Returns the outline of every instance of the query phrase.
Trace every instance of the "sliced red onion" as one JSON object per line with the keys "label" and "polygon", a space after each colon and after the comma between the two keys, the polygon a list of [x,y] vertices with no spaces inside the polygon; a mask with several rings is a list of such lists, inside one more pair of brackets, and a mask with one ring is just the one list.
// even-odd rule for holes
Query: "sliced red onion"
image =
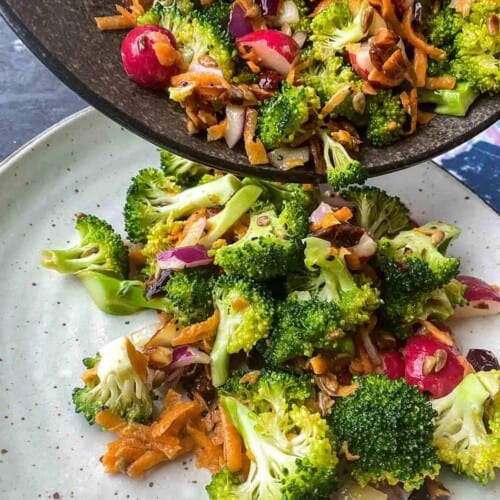
{"label": "sliced red onion", "polygon": [[212,263],[213,259],[209,257],[207,249],[201,245],[194,245],[190,246],[175,248],[162,252],[157,255],[158,266],[162,269],[166,269],[179,270],[207,265]]}
{"label": "sliced red onion", "polygon": [[202,351],[194,347],[186,345],[177,347],[173,349],[172,363],[168,367],[168,371],[173,371],[179,368],[182,368],[194,364],[206,364],[210,363],[210,359],[209,355]]}
{"label": "sliced red onion", "polygon": [[310,157],[309,146],[301,146],[303,147],[291,148],[278,148],[268,153],[269,162],[275,167],[279,168],[281,170],[287,170],[303,165],[309,161]]}
{"label": "sliced red onion", "polygon": [[469,301],[468,305],[455,309],[452,318],[461,318],[485,316],[500,314],[500,292],[490,285],[481,279],[469,276],[465,276],[461,275],[456,278],[467,287],[464,298]]}
{"label": "sliced red onion", "polygon": [[247,34],[248,33],[253,31],[252,26],[249,20],[246,16],[242,8],[241,8],[236,1],[233,5],[228,24],[228,31],[234,38],[238,38]]}
{"label": "sliced red onion", "polygon": [[327,214],[331,214],[335,213],[331,206],[323,202],[321,202],[318,206],[311,214],[309,218],[309,221],[314,224],[319,223]]}
{"label": "sliced red onion", "polygon": [[376,241],[372,238],[365,232],[360,239],[358,243],[349,249],[356,254],[359,258],[367,259],[373,256],[376,252],[378,247]]}
{"label": "sliced red onion", "polygon": [[263,16],[275,16],[277,13],[279,2],[279,0],[256,0],[257,5],[259,5],[261,9],[261,12]]}
{"label": "sliced red onion", "polygon": [[224,136],[227,144],[229,148],[233,148],[241,139],[243,135],[244,128],[245,114],[245,108],[242,106],[238,106],[230,104],[226,106],[226,119],[227,119],[225,132]]}
{"label": "sliced red onion", "polygon": [[203,235],[206,226],[207,220],[205,217],[201,217],[192,224],[190,229],[188,233],[181,241],[176,247],[177,248],[195,246],[199,241]]}
{"label": "sliced red onion", "polygon": [[293,0],[285,0],[282,4],[281,8],[277,16],[275,21],[277,26],[281,26],[285,24],[292,25],[297,24],[300,20],[300,15],[297,6]]}
{"label": "sliced red onion", "polygon": [[292,35],[292,37],[297,43],[300,48],[302,48],[305,43],[307,39],[307,34],[306,32],[298,31]]}

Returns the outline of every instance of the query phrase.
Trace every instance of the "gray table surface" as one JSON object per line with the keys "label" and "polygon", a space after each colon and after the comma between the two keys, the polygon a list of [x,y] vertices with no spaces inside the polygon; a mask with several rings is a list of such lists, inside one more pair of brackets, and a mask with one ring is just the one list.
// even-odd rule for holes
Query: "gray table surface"
{"label": "gray table surface", "polygon": [[[85,102],[65,86],[36,59],[9,28],[1,17],[0,20],[0,161],[6,157],[32,138],[53,124],[86,106]],[[494,208],[500,211],[500,146],[495,134],[490,134],[478,143],[479,147],[470,148],[467,152],[453,158],[444,159],[440,163],[450,172],[470,187]]]}

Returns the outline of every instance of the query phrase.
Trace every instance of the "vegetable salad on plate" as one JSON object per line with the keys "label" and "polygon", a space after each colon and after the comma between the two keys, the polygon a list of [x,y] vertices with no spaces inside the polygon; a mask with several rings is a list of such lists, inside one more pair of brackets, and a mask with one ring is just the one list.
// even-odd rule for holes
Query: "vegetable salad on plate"
{"label": "vegetable salad on plate", "polygon": [[361,181],[367,176],[356,156],[362,141],[377,147],[389,146],[430,122],[436,113],[462,117],[481,94],[494,95],[500,93],[500,39],[499,26],[500,6],[497,0],[162,0],[150,1],[130,0],[127,8],[117,5],[118,15],[95,18],[100,30],[120,29],[129,30],[122,42],[121,53],[125,73],[140,86],[165,92],[185,110],[187,133],[205,135],[208,141],[224,140],[231,149],[242,141],[251,165],[268,164],[286,170],[306,164],[328,177],[328,181],[336,190]]}
{"label": "vegetable salad on plate", "polygon": [[209,469],[212,477],[205,491],[210,499],[403,498],[407,491],[446,499],[449,493],[437,477],[443,465],[484,485],[493,480],[500,463],[500,367],[494,354],[481,347],[462,353],[447,319],[500,313],[500,289],[476,277],[460,274],[460,259],[453,254],[453,241],[461,235],[458,226],[442,221],[415,221],[402,200],[374,186],[351,186],[340,191],[326,191],[310,185],[280,184],[260,179],[238,178],[161,151],[159,168],[144,168],[131,180],[123,210],[127,239],[123,239],[108,223],[91,214],[77,213],[75,243],[69,248],[43,251],[42,263],[46,268],[76,276],[98,308],[109,314],[125,315],[148,309],[157,311],[157,320],[141,329],[98,346],[83,360],[84,372],[72,395],[75,410],[91,424],[111,433],[101,462],[106,473],[143,477],[148,471],[187,454],[195,455],[197,467]]}

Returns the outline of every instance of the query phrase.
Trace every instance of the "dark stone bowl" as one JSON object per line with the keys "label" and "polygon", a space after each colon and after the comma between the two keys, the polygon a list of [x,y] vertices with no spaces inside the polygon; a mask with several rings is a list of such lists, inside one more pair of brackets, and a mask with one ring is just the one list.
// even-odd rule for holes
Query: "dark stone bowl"
{"label": "dark stone bowl", "polygon": [[[93,17],[114,14],[114,1],[104,0],[0,0],[0,11],[9,24],[35,55],[65,83],[97,109],[135,133],[156,144],[196,161],[238,174],[263,176],[283,181],[316,182],[324,180],[310,169],[282,172],[269,165],[255,167],[250,165],[242,147],[230,150],[223,141],[208,143],[204,137],[189,136],[185,129],[184,111],[175,103],[170,101],[164,94],[143,90],[127,79],[121,66],[120,47],[124,32],[98,32]],[[362,146],[361,158],[371,175],[378,175],[410,166],[445,152],[472,137],[496,121],[500,116],[500,97],[483,97],[476,102],[466,118],[438,116],[427,127],[421,127],[417,133],[388,148],[376,149],[369,146]]]}

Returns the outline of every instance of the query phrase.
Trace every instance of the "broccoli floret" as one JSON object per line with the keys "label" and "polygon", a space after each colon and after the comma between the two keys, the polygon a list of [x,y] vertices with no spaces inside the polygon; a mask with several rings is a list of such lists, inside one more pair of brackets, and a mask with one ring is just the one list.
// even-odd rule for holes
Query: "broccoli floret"
{"label": "broccoli floret", "polygon": [[259,198],[262,192],[259,187],[251,185],[246,185],[241,188],[225,205],[223,210],[207,220],[204,236],[199,241],[200,244],[208,248],[212,246],[214,242],[220,238],[247,212],[252,208]]}
{"label": "broccoli floret", "polygon": [[334,303],[312,299],[300,300],[299,296],[293,294],[278,305],[273,330],[262,352],[267,365],[277,367],[290,360],[304,357],[309,358],[314,355],[316,351],[326,350],[332,352],[340,352],[354,355],[354,345],[351,337],[344,337],[344,333],[341,327],[341,317],[339,309]]}
{"label": "broccoli floret", "polygon": [[384,90],[380,89],[375,96],[368,96],[366,100],[366,112],[367,120],[366,138],[374,147],[385,147],[399,140],[404,133],[403,127],[407,120],[408,116],[403,107],[399,96],[388,89]]}
{"label": "broccoli floret", "polygon": [[256,185],[263,191],[258,200],[267,203],[271,203],[279,213],[284,207],[284,202],[293,200],[300,203],[308,213],[312,212],[318,205],[320,201],[320,193],[317,187],[310,185],[274,182],[259,178],[244,178],[242,182],[244,186],[247,185]]}
{"label": "broccoli floret", "polygon": [[305,239],[304,263],[309,272],[305,277],[302,290],[308,292],[313,299],[333,303],[339,308],[340,312],[339,326],[344,330],[350,331],[355,330],[357,326],[368,321],[371,315],[380,306],[379,291],[368,281],[359,283],[349,270],[344,257],[340,255],[332,257],[330,243],[320,238],[310,237]]}
{"label": "broccoli floret", "polygon": [[200,183],[200,181],[205,174],[209,174],[214,171],[209,167],[176,155],[166,150],[160,150],[161,169],[167,177],[172,178],[175,183],[179,186],[186,187],[192,187]]}
{"label": "broccoli floret", "polygon": [[241,183],[235,176],[228,174],[214,181],[187,189],[179,192],[179,186],[171,181],[161,170],[150,168],[141,170],[132,182],[128,190],[124,212],[125,226],[130,240],[134,242],[146,242],[149,230],[158,222],[166,222],[186,216],[198,209],[224,205],[240,187]]}
{"label": "broccoli floret", "polygon": [[367,178],[367,171],[359,161],[352,158],[343,145],[337,141],[325,130],[321,130],[320,134],[323,144],[323,156],[325,163],[327,180],[330,185],[336,190],[347,187],[351,184],[363,184]]}
{"label": "broccoli floret", "polygon": [[437,413],[435,420],[434,443],[437,448],[439,459],[445,463],[450,464],[454,471],[468,476],[481,483],[486,484],[495,478],[494,468],[500,467],[500,400],[498,396],[500,388],[500,371],[493,370],[486,372],[482,371],[467,375],[452,392],[441,398],[432,401],[432,405]]}
{"label": "broccoli floret", "polygon": [[305,86],[293,86],[284,81],[279,91],[272,97],[264,101],[258,111],[258,117],[256,131],[256,135],[263,143],[266,149],[273,149],[285,145],[294,145],[299,142],[306,129],[306,125],[318,112],[320,108],[320,100],[313,88]]}
{"label": "broccoli floret", "polygon": [[369,8],[368,1],[364,0],[361,4],[357,13],[354,18],[349,8],[349,0],[339,0],[332,3],[313,18],[311,25],[312,34],[311,39],[313,43],[313,55],[316,59],[325,61],[329,58],[339,53],[342,53],[348,44],[358,42],[366,36],[367,32],[362,29],[362,22],[365,11]]}
{"label": "broccoli floret", "polygon": [[311,25],[312,19],[310,16],[312,10],[311,5],[307,0],[292,0],[296,6],[299,14],[299,18],[298,22],[294,23],[289,23],[295,32],[304,32],[309,34],[311,30]]}
{"label": "broccoli floret", "polygon": [[226,273],[245,276],[255,279],[262,280],[278,276],[285,276],[291,271],[300,269],[302,265],[302,245],[301,240],[308,232],[308,214],[299,203],[291,200],[284,202],[284,208],[278,217],[274,209],[252,214],[249,226],[244,236],[236,242],[218,249],[215,254],[214,263],[222,267]]}
{"label": "broccoli floret", "polygon": [[500,92],[500,62],[495,56],[485,53],[474,55],[463,55],[451,61],[451,68],[454,75],[460,80],[468,82],[479,92],[484,93],[496,94]]}
{"label": "broccoli floret", "polygon": [[454,89],[441,89],[435,90],[419,89],[419,103],[426,104],[435,104],[434,112],[440,114],[455,116],[465,116],[470,107],[479,95],[479,93],[473,89],[471,84],[467,82],[458,82]]}
{"label": "broccoli floret", "polygon": [[354,204],[355,209],[353,218],[351,222],[356,225],[361,227],[371,235],[374,239],[378,239],[384,236],[391,237],[403,230],[410,229],[412,226],[408,208],[402,202],[399,197],[390,195],[383,190],[374,186],[354,186],[341,192],[342,197]]}
{"label": "broccoli floret", "polygon": [[455,279],[453,279],[443,287],[430,292],[419,292],[406,295],[391,293],[390,289],[385,291],[382,296],[383,301],[379,311],[379,318],[382,325],[399,339],[405,339],[414,334],[413,324],[424,320],[445,321],[453,314],[454,308],[465,305],[467,302],[463,296],[467,287]]}
{"label": "broccoli floret", "polygon": [[105,407],[117,416],[128,421],[148,423],[152,417],[153,405],[151,395],[151,388],[147,383],[147,362],[143,355],[137,351],[134,346],[127,337],[121,337],[110,342],[101,349],[97,361],[97,377],[89,380],[83,388],[75,388],[72,397],[76,412],[84,415],[89,424],[95,424],[95,415]]}
{"label": "broccoli floret", "polygon": [[117,278],[93,271],[82,271],[77,274],[90,296],[99,309],[106,313],[116,315],[125,315],[132,314],[144,309],[152,309],[170,312],[171,308],[171,304],[164,298],[154,298],[149,300],[144,297],[145,285],[142,281],[126,280],[121,280]]}
{"label": "broccoli floret", "polygon": [[170,312],[181,326],[185,326],[203,321],[213,314],[214,308],[212,298],[212,291],[215,280],[215,269],[211,266],[188,269],[171,273],[167,283],[163,289],[165,293],[166,299],[171,303],[171,308]]}
{"label": "broccoli floret", "polygon": [[211,377],[213,385],[217,387],[225,383],[228,377],[230,355],[243,350],[247,352],[260,340],[267,337],[271,328],[274,311],[274,307],[272,298],[265,288],[249,279],[235,276],[222,275],[216,282],[213,291],[213,301],[219,313],[219,323],[213,348],[210,354],[211,366]]}
{"label": "broccoli floret", "polygon": [[179,41],[179,35],[184,31],[190,29],[190,13],[192,9],[192,5],[189,5],[187,1],[183,6],[179,1],[179,5],[175,2],[170,3],[170,5],[163,4],[161,1],[156,1],[153,9],[157,14],[160,17],[159,24],[170,31],[174,36],[177,42]]}
{"label": "broccoli floret", "polygon": [[107,222],[92,215],[79,215],[76,221],[75,228],[80,234],[80,240],[78,244],[68,249],[54,250],[43,250],[42,255],[42,266],[55,270],[61,273],[76,273],[87,270],[93,270],[120,278],[128,276],[128,251],[120,236]]}
{"label": "broccoli floret", "polygon": [[[257,390],[257,404],[252,396],[248,399],[243,400],[238,391],[233,395],[221,394],[220,403],[242,437],[247,451],[252,458],[247,479],[242,482],[224,470],[214,476],[207,490],[211,499],[225,499],[238,498],[279,500],[283,498],[294,500],[306,498],[327,499],[338,483],[336,468],[338,460],[334,450],[334,438],[327,424],[320,414],[311,412],[306,406],[294,402],[295,390],[293,395],[288,395],[291,374],[287,376],[266,374],[270,389],[269,408],[265,408],[266,395]],[[277,408],[274,404],[277,394],[280,395]],[[244,390],[245,397],[255,391]]]}
{"label": "broccoli floret", "polygon": [[145,265],[142,270],[142,274],[146,279],[155,274],[157,266],[157,256],[159,253],[167,250],[173,246],[173,241],[169,238],[176,224],[182,226],[182,222],[178,222],[168,219],[166,222],[160,221],[153,225],[146,236],[147,240],[145,245],[140,251],[145,258]]}
{"label": "broccoli floret", "polygon": [[448,52],[451,50],[456,36],[461,30],[466,21],[463,15],[459,14],[454,10],[446,6],[444,6],[435,13],[431,13],[426,17],[427,36],[430,43],[435,46],[442,48]]}
{"label": "broccoli floret", "polygon": [[227,27],[229,20],[231,12],[233,6],[231,1],[225,0],[215,0],[205,5],[201,4],[197,9],[205,13],[209,17],[213,19],[219,26],[223,27]]}
{"label": "broccoli floret", "polygon": [[[455,226],[442,223],[431,223],[425,227],[401,232],[392,239],[383,236],[378,242],[379,247],[376,257],[377,263],[384,276],[387,287],[394,293],[408,294],[419,291],[423,292],[435,290],[445,285],[458,273],[460,262],[458,258],[447,257],[443,255],[445,248],[451,239],[447,234],[455,236],[459,233],[459,229]],[[431,229],[437,226],[441,229]]]}
{"label": "broccoli floret", "polygon": [[420,394],[417,387],[408,385],[403,378],[396,380],[390,380],[383,375],[374,374],[366,377],[356,378],[355,382],[360,385],[355,392],[346,397],[337,399],[328,420],[333,430],[337,434],[339,446],[345,443],[350,454],[360,457],[351,462],[353,478],[361,484],[386,482],[390,485],[401,483],[405,490],[410,491],[420,487],[426,477],[434,478],[439,471],[439,463],[433,443],[433,419],[436,414],[426,396]]}

